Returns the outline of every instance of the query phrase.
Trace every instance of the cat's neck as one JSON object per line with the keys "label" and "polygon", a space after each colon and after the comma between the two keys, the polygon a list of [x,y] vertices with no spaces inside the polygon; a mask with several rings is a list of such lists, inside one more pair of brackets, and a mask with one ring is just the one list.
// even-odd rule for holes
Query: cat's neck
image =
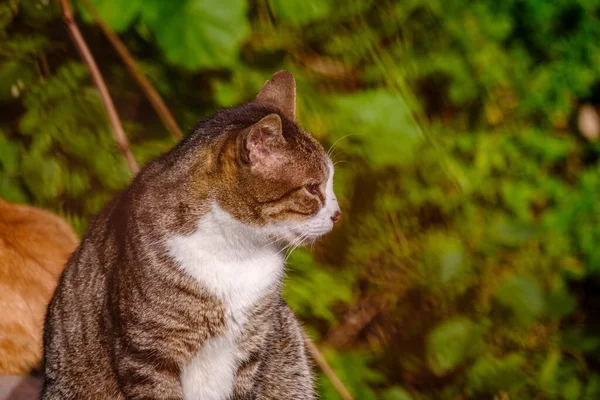
{"label": "cat's neck", "polygon": [[199,219],[195,233],[188,235],[177,235],[167,238],[167,247],[170,255],[182,272],[192,277],[206,290],[218,297],[223,303],[229,314],[238,321],[265,295],[279,289],[283,275],[284,253],[267,235],[262,235],[254,229],[243,224],[233,218],[214,204],[210,212]]}

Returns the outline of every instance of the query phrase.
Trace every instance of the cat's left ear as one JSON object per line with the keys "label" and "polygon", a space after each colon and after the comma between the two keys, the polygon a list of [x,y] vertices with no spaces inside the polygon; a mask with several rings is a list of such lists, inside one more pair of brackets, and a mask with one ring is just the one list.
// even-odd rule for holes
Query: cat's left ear
{"label": "cat's left ear", "polygon": [[241,137],[241,158],[246,163],[254,165],[263,164],[274,157],[276,154],[286,143],[282,133],[282,121],[278,114],[273,113],[263,118],[247,130]]}
{"label": "cat's left ear", "polygon": [[272,79],[266,82],[258,95],[256,99],[256,103],[264,104],[274,106],[280,110],[285,117],[295,122],[296,118],[296,84],[293,75],[288,71],[283,70],[278,72],[273,75]]}

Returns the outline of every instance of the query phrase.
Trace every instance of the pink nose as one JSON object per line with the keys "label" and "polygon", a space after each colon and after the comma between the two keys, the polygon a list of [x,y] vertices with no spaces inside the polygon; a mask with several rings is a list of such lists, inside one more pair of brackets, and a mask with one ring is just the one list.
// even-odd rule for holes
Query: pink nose
{"label": "pink nose", "polygon": [[335,223],[336,223],[340,220],[341,216],[341,212],[338,210],[337,209],[331,217],[331,220]]}

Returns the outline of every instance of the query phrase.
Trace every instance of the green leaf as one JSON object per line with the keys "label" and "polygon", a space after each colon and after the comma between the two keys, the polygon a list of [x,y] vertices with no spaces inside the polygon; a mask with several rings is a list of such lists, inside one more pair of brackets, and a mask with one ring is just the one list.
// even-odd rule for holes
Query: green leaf
{"label": "green leaf", "polygon": [[547,302],[547,309],[550,314],[556,317],[562,317],[567,315],[571,313],[575,310],[577,306],[577,302],[568,292],[567,288],[563,286],[556,286],[551,292],[548,297]]}
{"label": "green leaf", "polygon": [[383,400],[413,400],[413,397],[404,389],[400,387],[392,387],[384,392],[381,398]]}
{"label": "green leaf", "polygon": [[169,61],[191,70],[229,66],[233,66],[237,61],[240,47],[250,32],[250,27],[246,16],[247,8],[247,0],[224,0],[217,2],[209,0],[184,0],[179,2],[171,1],[153,0],[146,3],[142,11],[142,19],[150,28],[155,35],[158,44]]}
{"label": "green leaf", "polygon": [[467,372],[467,387],[476,393],[481,393],[494,394],[498,391],[503,389],[515,387],[523,382],[523,371],[522,369],[525,364],[525,360],[524,356],[516,353],[512,353],[502,358],[496,358],[491,355],[487,355],[479,359],[471,366]]}
{"label": "green leaf", "polygon": [[600,376],[595,373],[591,375],[588,381],[582,400],[595,400],[600,398]]}
{"label": "green leaf", "polygon": [[0,102],[6,102],[21,97],[23,92],[30,84],[34,78],[34,74],[32,65],[21,62],[13,61],[7,61],[7,62],[0,64]]}
{"label": "green leaf", "polygon": [[283,21],[297,26],[307,24],[316,21],[324,19],[331,13],[333,6],[332,0],[307,1],[308,0],[269,0],[269,4],[274,15]]}
{"label": "green leaf", "polygon": [[14,142],[10,140],[3,135],[2,131],[0,131],[0,170],[3,170],[4,172],[11,173],[15,172],[19,166],[18,164],[20,152],[20,148],[17,142]]}
{"label": "green leaf", "polygon": [[427,357],[428,363],[432,371],[437,375],[443,375],[451,371],[473,354],[478,351],[481,344],[481,337],[482,331],[478,325],[465,317],[456,317],[437,326],[429,335],[427,339]]}
{"label": "green leaf", "polygon": [[488,228],[492,239],[505,246],[513,247],[517,247],[522,245],[533,238],[535,234],[535,230],[528,224],[520,223],[516,220],[511,220],[505,217],[502,217],[492,222]]}
{"label": "green leaf", "polygon": [[[132,23],[137,18],[144,7],[154,7],[151,1],[146,2],[143,0],[130,0],[118,2],[118,6],[114,0],[92,0],[92,3],[98,13],[104,21],[114,30],[120,32],[127,30]],[[88,15],[86,19],[91,20]]]}
{"label": "green leaf", "polygon": [[424,257],[426,264],[428,280],[433,280],[443,285],[454,284],[469,275],[472,269],[468,259],[464,253],[464,247],[461,241],[445,232],[434,232],[426,236],[425,245],[425,253]]}
{"label": "green leaf", "polygon": [[542,365],[539,376],[539,385],[542,390],[546,393],[552,396],[556,394],[557,388],[557,381],[556,377],[558,370],[559,364],[561,360],[561,355],[559,351],[554,349],[550,351],[546,359]]}
{"label": "green leaf", "polygon": [[337,275],[322,267],[315,267],[316,262],[307,251],[295,251],[291,256],[289,262],[290,272],[284,290],[284,297],[292,308],[300,315],[310,315],[324,319],[330,322],[334,322],[336,317],[331,308],[337,304],[350,302],[352,298],[351,281],[342,279]]}
{"label": "green leaf", "polygon": [[537,281],[529,278],[513,275],[509,275],[502,279],[495,294],[495,297],[498,303],[510,310],[520,321],[526,324],[530,324],[544,311],[545,305],[541,289]]}
{"label": "green leaf", "polygon": [[23,163],[24,181],[26,186],[39,202],[44,202],[58,197],[64,191],[64,183],[61,176],[61,165],[54,159],[49,159],[40,154],[30,153],[23,156]]}
{"label": "green leaf", "polygon": [[568,381],[563,384],[561,388],[561,395],[564,400],[580,400],[583,389],[582,385],[580,380],[575,377],[571,377]]}
{"label": "green leaf", "polygon": [[28,199],[18,179],[21,165],[20,160],[20,148],[18,142],[12,141],[5,137],[3,131],[0,129],[0,197],[12,202],[26,202]]}
{"label": "green leaf", "polygon": [[[355,351],[346,353],[329,351],[325,350],[324,354],[332,368],[355,399],[366,400],[379,400],[379,397],[371,387],[378,384],[380,385],[385,382],[385,376],[371,365],[375,357],[373,353],[365,351]],[[321,373],[318,380],[319,389],[318,391],[322,399],[339,399],[339,395],[328,378]]]}
{"label": "green leaf", "polygon": [[355,143],[346,150],[359,154],[364,157],[371,167],[381,167],[406,164],[413,160],[416,146],[423,138],[419,127],[412,116],[412,112],[399,93],[394,93],[384,90],[372,90],[352,94],[336,95],[332,100],[335,111],[330,117],[331,132],[339,132],[340,137],[348,134],[348,139],[339,143],[339,147]]}

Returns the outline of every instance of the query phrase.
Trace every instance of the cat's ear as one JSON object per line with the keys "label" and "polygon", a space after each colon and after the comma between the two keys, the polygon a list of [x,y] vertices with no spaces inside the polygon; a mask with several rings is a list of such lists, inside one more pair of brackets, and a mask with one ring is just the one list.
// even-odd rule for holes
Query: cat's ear
{"label": "cat's ear", "polygon": [[244,135],[242,142],[241,157],[244,162],[251,164],[257,164],[273,155],[278,148],[286,143],[283,137],[281,117],[277,114],[270,114],[253,125],[249,129]]}
{"label": "cat's ear", "polygon": [[288,71],[283,70],[278,72],[273,75],[272,79],[267,81],[256,98],[256,103],[270,105],[280,109],[284,116],[292,121],[296,121],[296,84],[293,75]]}

